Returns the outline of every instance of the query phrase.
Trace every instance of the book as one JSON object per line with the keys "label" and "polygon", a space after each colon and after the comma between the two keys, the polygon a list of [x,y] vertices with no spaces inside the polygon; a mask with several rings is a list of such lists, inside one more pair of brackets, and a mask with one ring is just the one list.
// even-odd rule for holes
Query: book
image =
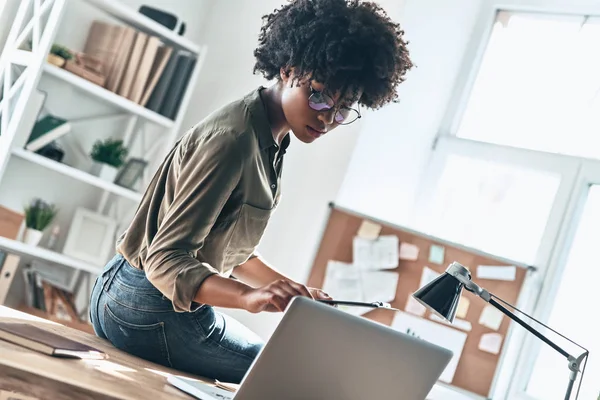
{"label": "book", "polygon": [[133,28],[125,26],[123,29],[122,39],[118,45],[117,54],[113,67],[108,73],[105,85],[106,89],[116,93],[120,87],[131,53],[132,48],[135,38],[136,31]]}
{"label": "book", "polygon": [[168,118],[175,119],[177,115],[182,99],[187,88],[192,71],[196,60],[192,53],[186,51],[179,54],[179,58],[173,75],[178,79],[173,79],[169,87],[159,113]]}
{"label": "book", "polygon": [[150,75],[158,50],[162,43],[158,37],[153,36],[149,36],[138,66],[128,98],[135,103],[140,103],[142,97]]}
{"label": "book", "polygon": [[174,77],[175,70],[180,56],[180,51],[176,51],[174,50],[171,55],[163,72],[159,79],[146,104],[145,107],[154,112],[159,112],[171,83]]}
{"label": "book", "polygon": [[20,261],[20,257],[14,254],[7,253],[4,258],[2,269],[0,276],[0,305],[4,304],[11,286],[13,280],[16,274]]}
{"label": "book", "polygon": [[136,31],[135,39],[133,43],[130,56],[125,69],[124,75],[117,93],[124,97],[129,98],[135,81],[146,46],[149,38],[148,34],[144,33],[140,31]]}
{"label": "book", "polygon": [[51,142],[70,132],[71,126],[67,120],[51,115],[45,115],[43,118],[36,122],[31,133],[25,148],[34,152],[42,148]]}
{"label": "book", "polygon": [[101,61],[103,66],[102,71],[103,76],[107,77],[110,72],[113,68],[118,55],[119,45],[123,38],[124,32],[124,28],[120,26],[106,23],[98,20],[94,20],[89,30],[83,52]]}
{"label": "book", "polygon": [[0,339],[16,344],[47,355],[57,357],[87,359],[104,359],[109,358],[107,354],[95,348],[43,329],[27,323],[18,323],[0,322]]}
{"label": "book", "polygon": [[161,77],[172,54],[173,48],[168,46],[163,46],[158,49],[156,58],[151,71],[147,86],[144,90],[144,93],[140,102],[141,106],[146,106],[158,82]]}

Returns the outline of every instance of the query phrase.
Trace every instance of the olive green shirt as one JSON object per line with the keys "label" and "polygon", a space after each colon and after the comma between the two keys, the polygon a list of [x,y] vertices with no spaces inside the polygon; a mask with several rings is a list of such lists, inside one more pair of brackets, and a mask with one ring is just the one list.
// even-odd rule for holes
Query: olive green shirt
{"label": "olive green shirt", "polygon": [[290,142],[288,134],[279,147],[274,139],[260,93],[262,87],[214,112],[187,132],[176,144],[159,167],[148,187],[128,228],[117,241],[117,250],[132,266],[144,270],[149,281],[172,301],[175,312],[191,311],[199,306],[193,300],[202,282],[213,274],[229,277],[233,269],[253,256],[269,220],[280,199],[280,182],[283,155]]}

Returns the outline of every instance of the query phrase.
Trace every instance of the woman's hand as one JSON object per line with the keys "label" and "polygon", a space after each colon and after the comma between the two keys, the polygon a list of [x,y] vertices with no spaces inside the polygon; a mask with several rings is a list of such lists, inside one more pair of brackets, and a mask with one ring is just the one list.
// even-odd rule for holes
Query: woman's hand
{"label": "woman's hand", "polygon": [[317,288],[308,288],[309,292],[310,292],[314,299],[321,300],[332,300],[334,299],[322,290]]}
{"label": "woman's hand", "polygon": [[242,296],[242,303],[247,311],[254,313],[258,313],[263,311],[274,312],[283,312],[286,308],[294,296],[302,296],[315,299],[307,287],[301,284],[292,281],[281,279],[259,288],[249,288]]}

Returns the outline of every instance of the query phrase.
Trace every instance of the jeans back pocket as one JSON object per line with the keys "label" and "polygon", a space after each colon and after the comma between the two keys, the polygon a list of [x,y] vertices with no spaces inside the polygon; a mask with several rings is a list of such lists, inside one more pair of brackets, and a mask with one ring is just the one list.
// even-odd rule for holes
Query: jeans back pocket
{"label": "jeans back pocket", "polygon": [[164,326],[164,322],[160,322],[149,324],[134,324],[117,317],[106,303],[104,306],[104,327],[105,333],[109,341],[117,348],[128,353],[146,360],[169,367],[173,365],[171,365]]}

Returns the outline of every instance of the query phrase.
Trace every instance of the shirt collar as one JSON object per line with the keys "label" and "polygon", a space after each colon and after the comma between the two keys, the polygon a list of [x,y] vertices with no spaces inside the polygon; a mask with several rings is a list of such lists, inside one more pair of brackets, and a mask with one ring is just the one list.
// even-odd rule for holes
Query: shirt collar
{"label": "shirt collar", "polygon": [[[259,145],[262,150],[272,147],[277,147],[277,143],[273,137],[266,110],[260,95],[261,90],[265,89],[262,85],[259,88],[254,90],[245,96],[244,102],[250,113],[251,118],[251,122],[259,141]],[[290,143],[290,136],[288,133],[284,138],[281,144],[281,148],[284,153]]]}

